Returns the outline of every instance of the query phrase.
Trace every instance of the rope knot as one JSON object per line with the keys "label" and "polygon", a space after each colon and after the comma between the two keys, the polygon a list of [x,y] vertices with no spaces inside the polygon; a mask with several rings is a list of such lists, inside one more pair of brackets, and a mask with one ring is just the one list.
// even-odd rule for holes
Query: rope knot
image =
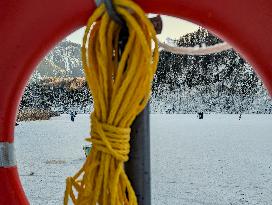
{"label": "rope knot", "polygon": [[131,129],[129,128],[124,128],[118,127],[104,123],[100,122],[92,113],[91,120],[91,137],[90,141],[92,142],[93,146],[93,148],[105,153],[111,155],[118,160],[122,161],[124,162],[128,160],[128,156],[130,149],[130,143],[129,145],[130,137],[130,133]]}

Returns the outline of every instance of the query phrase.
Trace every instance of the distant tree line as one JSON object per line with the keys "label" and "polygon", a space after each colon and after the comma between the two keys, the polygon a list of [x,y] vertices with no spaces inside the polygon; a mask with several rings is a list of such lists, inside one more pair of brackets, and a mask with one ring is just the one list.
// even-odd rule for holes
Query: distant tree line
{"label": "distant tree line", "polygon": [[[151,103],[151,111],[157,113],[194,113],[198,112],[213,113],[272,113],[272,102],[258,77],[254,72],[250,65],[244,60],[234,50],[230,50],[219,53],[202,56],[180,55],[170,53],[162,50],[160,56],[157,72],[154,79]],[[31,81],[27,87],[21,102],[20,109],[28,108],[51,109],[62,112],[69,112],[74,109],[80,112],[90,112],[93,101],[84,78],[60,78],[52,77],[50,78],[42,78],[38,80]],[[177,46],[198,47],[210,46],[222,42],[220,39],[214,36],[204,29],[200,28],[196,32],[188,34],[174,41]]]}
{"label": "distant tree line", "polygon": [[87,87],[87,84],[84,78],[44,78],[37,81],[31,81],[27,87],[24,94],[20,105],[20,109],[34,108],[43,109],[51,109],[54,111],[58,111],[62,113],[67,113],[73,111],[86,112],[90,112],[93,101],[92,97]]}
{"label": "distant tree line", "polygon": [[[184,113],[200,112],[198,111],[211,112],[237,113],[244,112],[271,113],[271,101],[263,87],[262,83],[249,64],[237,53],[233,49],[219,53],[199,56],[185,55],[179,55],[161,50],[160,54],[160,58],[153,86],[153,112]],[[173,42],[178,46],[193,47],[200,47],[211,46],[222,42],[221,40],[210,33],[206,29],[199,28],[196,32],[188,34]]]}

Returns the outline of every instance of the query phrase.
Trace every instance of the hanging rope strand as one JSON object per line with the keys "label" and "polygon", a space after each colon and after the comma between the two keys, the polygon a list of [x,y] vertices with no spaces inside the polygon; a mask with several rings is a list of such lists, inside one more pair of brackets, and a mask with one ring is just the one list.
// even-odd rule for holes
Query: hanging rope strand
{"label": "hanging rope strand", "polygon": [[129,35],[127,42],[121,56],[119,56],[118,40],[121,26],[113,21],[109,16],[107,12],[104,3],[100,5],[89,19],[84,35],[82,51],[83,65],[88,85],[94,100],[94,111],[91,115],[91,138],[85,139],[93,144],[92,148],[82,168],[72,177],[68,177],[64,199],[64,204],[67,205],[70,199],[76,205],[137,205],[137,200],[134,191],[124,170],[124,162],[128,161],[128,156],[130,149],[130,127],[135,118],[144,108],[150,96],[151,85],[158,61],[158,44],[153,26],[140,7],[130,0],[114,0],[113,3],[117,11],[122,17],[126,23]]}
{"label": "hanging rope strand", "polygon": [[225,51],[232,49],[232,47],[228,44],[224,42],[225,43],[220,43],[215,45],[201,48],[195,47],[174,47],[169,45],[165,43],[159,42],[159,47],[166,51],[176,54],[185,55],[205,55],[217,53]]}

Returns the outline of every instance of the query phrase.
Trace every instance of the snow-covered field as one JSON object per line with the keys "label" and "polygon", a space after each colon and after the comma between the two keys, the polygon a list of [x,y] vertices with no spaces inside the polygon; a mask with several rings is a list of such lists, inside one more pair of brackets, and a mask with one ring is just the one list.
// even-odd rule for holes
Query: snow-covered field
{"label": "snow-covered field", "polygon": [[[152,145],[151,149],[152,169],[152,205],[232,205],[249,204],[272,205],[272,115],[243,115],[239,122],[238,115],[204,115],[204,120],[198,120],[195,115],[151,115],[151,139]],[[16,145],[20,176],[27,195],[32,205],[61,205],[63,193],[65,188],[65,178],[74,174],[82,164],[85,157],[82,148],[84,138],[88,136],[89,128],[89,115],[78,115],[74,123],[70,121],[68,114],[48,121],[22,122],[16,129]]]}

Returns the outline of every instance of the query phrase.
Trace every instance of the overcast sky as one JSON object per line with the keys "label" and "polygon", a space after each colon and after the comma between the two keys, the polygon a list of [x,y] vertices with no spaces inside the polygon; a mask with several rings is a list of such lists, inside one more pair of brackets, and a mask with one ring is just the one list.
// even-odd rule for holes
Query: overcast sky
{"label": "overcast sky", "polygon": [[[162,16],[163,24],[163,29],[162,34],[158,35],[159,40],[163,41],[168,37],[173,39],[178,38],[183,35],[194,31],[198,29],[198,25],[193,24],[187,21],[186,21],[172,17],[164,16]],[[81,44],[84,30],[84,28],[82,28],[67,37],[67,39],[73,42]]]}

